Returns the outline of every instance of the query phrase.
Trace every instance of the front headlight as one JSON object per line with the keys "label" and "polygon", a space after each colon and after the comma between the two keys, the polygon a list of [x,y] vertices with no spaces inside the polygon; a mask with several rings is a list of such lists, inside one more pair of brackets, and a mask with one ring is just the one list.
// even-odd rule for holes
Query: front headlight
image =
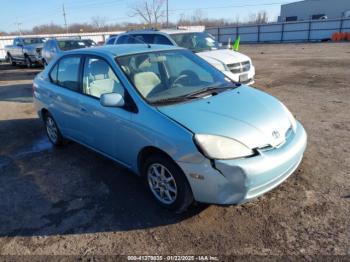
{"label": "front headlight", "polygon": [[287,115],[288,118],[290,122],[294,132],[296,131],[296,128],[297,124],[295,119],[293,115],[292,114],[284,104],[280,102],[280,103],[282,106]]}
{"label": "front headlight", "polygon": [[250,156],[254,154],[254,151],[250,149],[241,143],[235,140],[225,137],[213,135],[197,134],[193,137],[196,143],[207,157],[211,159],[227,159],[240,158]]}
{"label": "front headlight", "polygon": [[216,62],[218,63],[213,63],[212,65],[217,69],[220,71],[227,71],[227,70],[226,66],[222,63]]}

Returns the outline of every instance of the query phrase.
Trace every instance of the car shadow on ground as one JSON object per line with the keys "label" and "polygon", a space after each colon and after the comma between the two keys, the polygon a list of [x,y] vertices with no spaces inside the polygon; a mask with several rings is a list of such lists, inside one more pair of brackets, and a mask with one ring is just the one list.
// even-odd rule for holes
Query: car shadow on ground
{"label": "car shadow on ground", "polygon": [[[205,209],[207,205],[196,205],[183,214],[175,214],[160,207],[155,203],[142,180],[131,172],[110,160],[77,144],[72,142],[60,149],[53,148],[46,138],[39,119],[0,120],[0,136],[5,138],[3,150],[0,151],[0,206],[0,236],[37,236],[67,234],[76,234],[144,229],[179,223],[180,221],[191,218]],[[5,131],[12,127],[14,133],[6,136]],[[21,129],[29,133],[25,137],[21,137]],[[34,131],[29,135],[30,130]]]}

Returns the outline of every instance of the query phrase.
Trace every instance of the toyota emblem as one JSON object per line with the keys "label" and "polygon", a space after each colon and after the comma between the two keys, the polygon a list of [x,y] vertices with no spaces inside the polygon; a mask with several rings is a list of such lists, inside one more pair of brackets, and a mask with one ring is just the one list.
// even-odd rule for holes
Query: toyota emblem
{"label": "toyota emblem", "polygon": [[278,139],[280,137],[280,133],[279,132],[275,130],[275,131],[272,132],[272,136],[276,139]]}

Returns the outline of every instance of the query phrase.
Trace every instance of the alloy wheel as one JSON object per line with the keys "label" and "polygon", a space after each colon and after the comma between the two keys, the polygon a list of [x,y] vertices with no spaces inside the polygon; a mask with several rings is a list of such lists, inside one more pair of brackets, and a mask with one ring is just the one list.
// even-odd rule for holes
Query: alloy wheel
{"label": "alloy wheel", "polygon": [[47,117],[46,122],[46,128],[48,136],[52,143],[56,144],[58,140],[58,130],[56,125],[54,121],[51,117]]}
{"label": "alloy wheel", "polygon": [[154,195],[160,202],[164,204],[169,205],[175,202],[177,197],[178,193],[177,187],[175,179],[169,170],[163,165],[158,163],[154,163],[149,166],[147,173],[148,183],[151,190]]}

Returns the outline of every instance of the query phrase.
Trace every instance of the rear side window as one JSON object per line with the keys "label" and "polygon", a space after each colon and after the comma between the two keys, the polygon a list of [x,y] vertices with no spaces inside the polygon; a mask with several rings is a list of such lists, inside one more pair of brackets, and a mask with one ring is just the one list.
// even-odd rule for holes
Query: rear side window
{"label": "rear side window", "polygon": [[76,57],[70,56],[71,57],[66,57],[61,59],[58,63],[57,78],[57,84],[63,87],[70,89],[74,91],[79,91],[79,79],[80,57]]}
{"label": "rear side window", "polygon": [[111,38],[107,41],[106,45],[113,45],[115,40],[114,36],[113,38]]}

